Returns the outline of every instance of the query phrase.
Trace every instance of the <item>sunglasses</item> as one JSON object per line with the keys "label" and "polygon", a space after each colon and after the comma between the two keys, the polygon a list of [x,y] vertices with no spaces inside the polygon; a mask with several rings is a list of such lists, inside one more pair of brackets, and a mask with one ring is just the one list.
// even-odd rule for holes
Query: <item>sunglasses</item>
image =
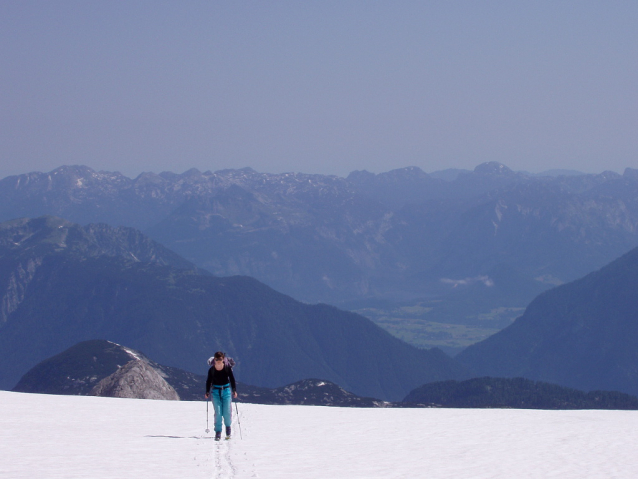
{"label": "sunglasses", "polygon": [[213,360],[218,361],[223,361],[223,358],[216,358]]}

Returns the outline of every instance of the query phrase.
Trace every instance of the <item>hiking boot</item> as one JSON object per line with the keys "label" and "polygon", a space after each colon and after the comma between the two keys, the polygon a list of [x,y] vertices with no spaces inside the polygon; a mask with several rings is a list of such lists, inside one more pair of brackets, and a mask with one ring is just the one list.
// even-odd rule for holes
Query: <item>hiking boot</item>
{"label": "hiking boot", "polygon": [[217,432],[215,432],[215,441],[220,441],[221,439],[221,431]]}
{"label": "hiking boot", "polygon": [[226,438],[227,440],[230,439],[231,435],[231,426],[226,426]]}

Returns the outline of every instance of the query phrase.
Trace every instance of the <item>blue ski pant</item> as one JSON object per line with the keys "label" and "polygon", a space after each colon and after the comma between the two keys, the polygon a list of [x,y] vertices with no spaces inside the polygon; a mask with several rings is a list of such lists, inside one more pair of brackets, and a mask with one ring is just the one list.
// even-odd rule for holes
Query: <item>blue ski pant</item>
{"label": "blue ski pant", "polygon": [[232,420],[232,390],[229,383],[226,387],[222,386],[214,386],[211,392],[214,412],[214,428],[215,432],[222,432],[222,420],[227,427],[231,426]]}

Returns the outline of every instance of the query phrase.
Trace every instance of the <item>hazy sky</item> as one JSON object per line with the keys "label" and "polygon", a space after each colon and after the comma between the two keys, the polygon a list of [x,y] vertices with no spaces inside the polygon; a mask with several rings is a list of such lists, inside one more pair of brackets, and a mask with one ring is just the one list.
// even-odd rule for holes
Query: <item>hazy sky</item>
{"label": "hazy sky", "polygon": [[496,160],[516,170],[540,171],[557,167],[592,172],[638,167],[638,1],[622,1],[482,1],[226,1],[50,1],[0,0],[0,175],[50,170],[64,164],[85,164],[97,170],[117,170],[132,177],[144,171],[214,170],[249,166],[265,173],[291,171],[345,175],[360,168],[377,173],[414,164],[428,172],[448,168],[473,168],[482,162]]}

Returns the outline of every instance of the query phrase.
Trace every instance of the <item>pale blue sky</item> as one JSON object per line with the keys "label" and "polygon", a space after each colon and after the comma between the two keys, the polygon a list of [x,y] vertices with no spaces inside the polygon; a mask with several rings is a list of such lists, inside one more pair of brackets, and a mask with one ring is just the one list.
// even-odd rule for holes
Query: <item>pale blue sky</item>
{"label": "pale blue sky", "polygon": [[264,172],[292,171],[346,175],[357,168],[378,172],[415,164],[427,172],[447,168],[473,168],[481,162],[495,160],[517,170],[576,169],[587,172],[618,171],[638,166],[638,2],[632,1],[333,1],[53,1],[5,1],[0,1],[0,176],[34,170],[47,171],[63,164],[85,164],[99,170],[118,170],[132,177],[143,171],[213,170],[249,166]]}

